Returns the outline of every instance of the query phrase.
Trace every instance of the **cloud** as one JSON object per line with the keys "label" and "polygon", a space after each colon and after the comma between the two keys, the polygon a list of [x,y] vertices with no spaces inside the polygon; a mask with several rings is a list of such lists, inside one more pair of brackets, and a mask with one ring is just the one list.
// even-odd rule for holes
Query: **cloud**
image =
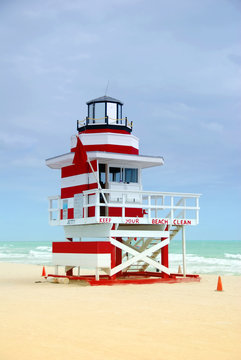
{"label": "cloud", "polygon": [[202,122],[201,125],[205,128],[213,132],[220,133],[222,133],[224,129],[224,128],[223,124],[215,122],[206,123]]}

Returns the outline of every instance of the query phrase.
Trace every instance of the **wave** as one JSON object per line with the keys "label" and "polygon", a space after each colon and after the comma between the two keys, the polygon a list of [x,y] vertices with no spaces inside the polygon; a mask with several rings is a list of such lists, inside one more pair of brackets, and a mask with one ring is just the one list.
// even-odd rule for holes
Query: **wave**
{"label": "wave", "polygon": [[42,252],[33,250],[30,250],[28,255],[27,256],[29,255],[30,257],[39,258],[49,258],[51,257],[51,253]]}
{"label": "wave", "polygon": [[6,259],[11,258],[9,259],[18,258],[25,258],[26,256],[25,254],[11,253],[13,254],[9,253],[7,253],[3,254],[5,253],[0,253],[0,258],[2,259]]}
{"label": "wave", "polygon": [[[192,254],[186,254],[186,263],[188,272],[193,273],[208,273],[233,274],[237,274],[241,275],[241,265],[240,258],[235,255],[230,257],[226,256],[226,258],[219,258],[211,257],[209,258]],[[182,265],[182,254],[170,254],[169,259],[170,267],[173,271],[177,271],[178,265]],[[231,255],[233,254],[228,254]]]}
{"label": "wave", "polygon": [[52,250],[51,246],[37,246],[36,249],[39,250],[47,250],[49,252],[53,251]]}
{"label": "wave", "polygon": [[241,254],[234,254],[226,253],[224,254],[226,258],[234,259],[238,259],[241,260]]}

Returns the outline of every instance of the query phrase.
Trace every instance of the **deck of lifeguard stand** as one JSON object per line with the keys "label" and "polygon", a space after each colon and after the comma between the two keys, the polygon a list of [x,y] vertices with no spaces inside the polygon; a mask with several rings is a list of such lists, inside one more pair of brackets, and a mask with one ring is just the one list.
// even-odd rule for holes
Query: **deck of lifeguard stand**
{"label": "deck of lifeguard stand", "polygon": [[144,284],[166,283],[170,284],[188,282],[200,282],[200,276],[196,274],[188,274],[184,277],[183,274],[171,274],[167,277],[162,275],[161,273],[153,272],[126,272],[118,276],[113,277],[106,275],[100,275],[98,280],[96,280],[95,275],[70,276],[66,275],[60,275],[48,274],[47,277],[60,278],[67,278],[71,281],[80,281],[85,283],[91,286],[99,286],[104,285],[108,286],[117,285],[124,285],[133,284],[131,285]]}

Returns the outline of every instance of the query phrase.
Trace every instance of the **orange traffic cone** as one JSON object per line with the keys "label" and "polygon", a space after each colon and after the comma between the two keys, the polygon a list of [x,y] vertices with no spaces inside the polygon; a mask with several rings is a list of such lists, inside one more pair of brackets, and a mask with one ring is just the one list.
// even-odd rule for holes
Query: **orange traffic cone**
{"label": "orange traffic cone", "polygon": [[223,291],[221,278],[219,275],[218,280],[217,287],[217,291]]}
{"label": "orange traffic cone", "polygon": [[43,266],[42,275],[42,277],[45,277],[46,275],[45,266]]}
{"label": "orange traffic cone", "polygon": [[179,264],[178,270],[178,274],[182,274],[182,269],[180,265]]}

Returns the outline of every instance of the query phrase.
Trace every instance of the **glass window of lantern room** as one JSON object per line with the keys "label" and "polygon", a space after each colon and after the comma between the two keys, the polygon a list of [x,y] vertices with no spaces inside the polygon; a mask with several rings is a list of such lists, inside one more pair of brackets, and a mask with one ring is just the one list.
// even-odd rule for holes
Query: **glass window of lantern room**
{"label": "glass window of lantern room", "polygon": [[88,108],[89,112],[88,116],[89,118],[89,123],[93,124],[91,123],[93,123],[94,113],[94,104],[90,104]]}
{"label": "glass window of lantern room", "polygon": [[138,183],[138,169],[129,168],[125,168],[125,175],[124,179],[125,183]]}
{"label": "glass window of lantern room", "polygon": [[[122,119],[122,105],[118,104],[117,107],[117,118],[120,119]],[[123,121],[119,120],[118,123],[123,123],[121,122]]]}
{"label": "glass window of lantern room", "polygon": [[117,104],[115,103],[111,103],[107,102],[107,115],[109,118],[109,123],[112,124],[116,124],[117,114]]}
{"label": "glass window of lantern room", "polygon": [[105,123],[105,103],[103,102],[99,102],[101,103],[95,103],[95,123]]}

